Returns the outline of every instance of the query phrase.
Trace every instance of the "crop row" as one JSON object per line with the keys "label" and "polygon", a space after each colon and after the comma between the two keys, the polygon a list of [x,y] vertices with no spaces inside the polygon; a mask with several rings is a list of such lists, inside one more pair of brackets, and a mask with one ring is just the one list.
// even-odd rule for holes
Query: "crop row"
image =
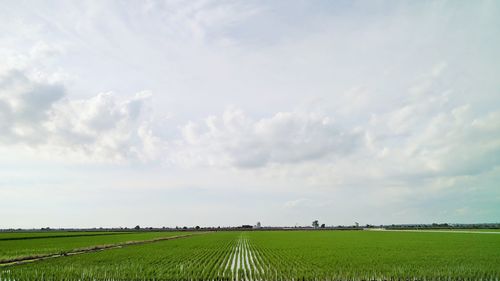
{"label": "crop row", "polygon": [[0,281],[63,280],[69,281],[84,280],[105,280],[109,281],[134,280],[187,280],[192,281],[225,280],[229,281],[294,280],[488,280],[498,281],[500,274],[500,235],[462,234],[335,232],[226,232],[205,234],[184,239],[160,242],[50,260],[0,269]]}
{"label": "crop row", "polygon": [[46,233],[0,233],[0,263],[15,260],[19,260],[40,257],[49,255],[66,253],[81,249],[105,245],[111,245],[120,244],[131,241],[141,241],[187,234],[183,232],[139,232],[127,233],[119,232],[112,233],[108,232],[92,233],[61,233],[53,232],[48,237]]}

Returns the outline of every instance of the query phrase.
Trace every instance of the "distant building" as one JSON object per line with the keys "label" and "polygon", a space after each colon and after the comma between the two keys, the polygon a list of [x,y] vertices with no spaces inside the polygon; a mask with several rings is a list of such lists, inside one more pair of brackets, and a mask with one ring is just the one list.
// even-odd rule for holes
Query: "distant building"
{"label": "distant building", "polygon": [[355,222],[355,227],[359,227],[359,223],[357,222]]}
{"label": "distant building", "polygon": [[255,228],[261,228],[261,223],[259,222],[257,222],[255,226]]}

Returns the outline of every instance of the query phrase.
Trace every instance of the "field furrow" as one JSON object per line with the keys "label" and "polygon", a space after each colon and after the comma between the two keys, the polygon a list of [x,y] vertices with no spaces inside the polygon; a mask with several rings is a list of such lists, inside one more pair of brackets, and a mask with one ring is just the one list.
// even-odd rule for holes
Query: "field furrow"
{"label": "field furrow", "polygon": [[99,281],[104,280],[123,281],[127,280],[140,281],[147,280],[214,281],[218,280],[235,281],[299,280],[309,281],[338,280],[442,280],[457,281],[470,280],[497,281],[500,277],[500,236],[458,233],[436,233],[349,231],[336,232],[332,231],[255,231],[253,232],[219,232],[193,236],[185,239],[164,241],[109,250],[1,268],[0,273],[0,281],[33,281],[37,280],[52,281],[64,280],[69,281]]}

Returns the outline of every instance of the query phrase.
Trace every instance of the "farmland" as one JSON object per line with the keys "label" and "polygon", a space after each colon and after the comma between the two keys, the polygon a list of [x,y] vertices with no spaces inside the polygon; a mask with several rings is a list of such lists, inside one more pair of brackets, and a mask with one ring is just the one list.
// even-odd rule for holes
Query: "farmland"
{"label": "farmland", "polygon": [[0,262],[40,257],[55,254],[61,254],[77,250],[81,250],[89,248],[115,245],[135,241],[141,241],[173,236],[183,234],[178,232],[47,232],[40,232],[36,233],[28,232],[22,233],[0,233]]}
{"label": "farmland", "polygon": [[[186,238],[136,245],[71,256],[50,259],[18,265],[0,267],[0,280],[224,280],[414,280],[498,280],[500,276],[500,235],[475,233],[458,233],[347,231],[260,231],[238,232],[218,232],[196,235]],[[19,243],[13,240],[5,243]]]}

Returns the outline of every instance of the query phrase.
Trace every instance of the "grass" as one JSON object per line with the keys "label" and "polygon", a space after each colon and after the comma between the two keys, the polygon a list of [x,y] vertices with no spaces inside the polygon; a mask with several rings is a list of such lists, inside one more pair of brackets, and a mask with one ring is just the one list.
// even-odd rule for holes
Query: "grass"
{"label": "grass", "polygon": [[370,232],[366,231],[260,231],[256,232],[221,232],[195,236],[183,239],[165,241],[54,259],[0,269],[0,279],[7,280],[150,280],[411,280],[498,280],[500,276],[500,235],[491,235],[468,233]]}
{"label": "grass", "polygon": [[[460,231],[465,232],[463,231],[470,232],[500,232],[500,229],[460,229],[456,228],[458,229],[435,229],[437,231]],[[427,230],[425,229],[418,229],[421,230]],[[429,229],[429,231],[433,230],[433,229]]]}
{"label": "grass", "polygon": [[332,276],[342,278],[348,278],[352,277],[369,279],[373,277],[384,278],[425,278],[432,279],[439,278],[474,279],[479,276],[500,277],[500,235],[491,235],[460,233],[370,232],[358,231],[356,232],[296,232],[285,235],[278,233],[258,233],[252,234],[256,245],[274,253],[280,257],[284,257],[298,265],[297,274],[308,268],[314,270],[313,275],[322,278],[328,278]]}
{"label": "grass", "polygon": [[181,232],[128,232],[130,233],[118,232],[113,233],[107,232],[55,232],[51,233],[0,233],[0,262],[30,258],[54,254],[63,253],[79,249],[105,245],[109,245],[131,241],[138,241],[178,235]]}
{"label": "grass", "polygon": [[206,266],[212,258],[216,258],[220,252],[230,252],[232,243],[236,241],[239,234],[231,232],[202,235],[183,239],[159,242],[137,246],[133,246],[76,256],[71,256],[58,259],[48,260],[42,262],[4,268],[3,278],[15,276],[15,280],[40,280],[42,273],[45,280],[95,280],[104,280],[109,277],[118,280],[147,280],[152,277],[165,278],[169,276],[186,277],[194,275],[199,276],[206,273]]}
{"label": "grass", "polygon": [[61,231],[39,232],[34,232],[27,231],[23,232],[0,232],[0,241],[5,240],[14,240],[35,239],[46,238],[65,237],[88,236],[109,235],[118,234],[131,233],[133,232],[114,232],[92,231]]}

